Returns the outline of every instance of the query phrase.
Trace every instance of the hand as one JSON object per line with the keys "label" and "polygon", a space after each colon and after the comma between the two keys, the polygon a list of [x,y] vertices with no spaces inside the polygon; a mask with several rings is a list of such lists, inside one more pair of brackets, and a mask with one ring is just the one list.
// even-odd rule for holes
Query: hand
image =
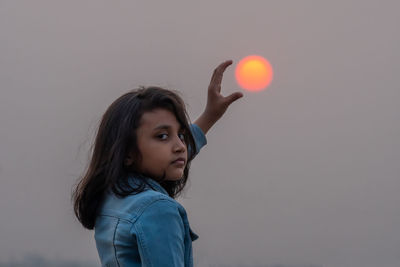
{"label": "hand", "polygon": [[210,129],[215,122],[219,120],[226,111],[230,104],[243,96],[242,92],[235,92],[225,98],[221,93],[221,85],[223,74],[227,67],[232,64],[232,60],[229,60],[222,63],[214,70],[208,89],[208,94],[206,107],[203,113],[197,121],[195,122],[203,131],[205,133]]}
{"label": "hand", "polygon": [[227,67],[232,64],[232,60],[229,60],[222,63],[214,70],[208,89],[208,94],[207,103],[205,111],[209,115],[217,120],[225,113],[229,105],[244,95],[240,92],[235,92],[225,98],[221,93],[221,85],[223,74]]}

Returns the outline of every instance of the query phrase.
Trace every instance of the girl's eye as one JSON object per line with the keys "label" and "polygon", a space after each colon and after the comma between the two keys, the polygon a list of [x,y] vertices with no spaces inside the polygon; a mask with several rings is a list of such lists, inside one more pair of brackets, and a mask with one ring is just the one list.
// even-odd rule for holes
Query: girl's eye
{"label": "girl's eye", "polygon": [[[166,140],[168,136],[168,134],[159,134],[157,137],[162,140]],[[185,134],[183,133],[179,133],[181,134],[178,134],[181,140],[184,141],[185,141]]]}
{"label": "girl's eye", "polygon": [[179,134],[182,141],[185,141],[185,134],[183,133],[181,133]]}
{"label": "girl's eye", "polygon": [[161,134],[157,136],[159,138],[163,140],[167,139],[166,138],[162,138],[163,136],[167,136],[167,134]]}

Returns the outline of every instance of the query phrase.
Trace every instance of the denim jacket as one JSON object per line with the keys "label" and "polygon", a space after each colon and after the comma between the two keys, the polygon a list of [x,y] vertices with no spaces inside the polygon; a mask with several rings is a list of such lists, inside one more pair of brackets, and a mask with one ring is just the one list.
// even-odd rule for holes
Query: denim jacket
{"label": "denim jacket", "polygon": [[[107,194],[101,206],[95,225],[95,239],[102,266],[133,266],[162,267],[193,266],[192,241],[197,239],[198,235],[194,233],[190,227],[186,212],[183,206],[169,196],[165,189],[159,183],[149,178],[145,178],[149,185],[145,185],[145,190],[141,193],[120,198],[111,193]],[[191,131],[195,139],[196,155],[207,142],[204,133],[197,125],[191,124]],[[136,184],[138,178],[131,175],[129,182]]]}

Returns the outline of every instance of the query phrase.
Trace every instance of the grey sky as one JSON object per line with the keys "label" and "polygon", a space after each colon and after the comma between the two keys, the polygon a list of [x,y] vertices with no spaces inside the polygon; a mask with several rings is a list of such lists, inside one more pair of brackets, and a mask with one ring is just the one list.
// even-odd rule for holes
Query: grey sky
{"label": "grey sky", "polygon": [[234,80],[234,66],[241,58],[250,54],[260,54],[270,60],[275,72],[274,80],[267,90],[256,94],[244,92],[244,97],[233,104],[223,118],[207,135],[208,143],[192,164],[190,183],[184,197],[179,199],[188,211],[190,223],[200,238],[194,242],[194,257],[198,267],[213,264],[318,264],[327,267],[400,267],[400,174],[400,90],[399,81],[400,65],[399,2],[365,0],[311,1],[22,1],[1,0],[0,5],[0,252],[0,260],[18,258],[27,253],[38,253],[48,258],[99,262],[92,233],[82,228],[74,217],[70,200],[71,187],[84,169],[98,120],[111,102],[125,92],[140,85],[158,85],[180,90],[193,122],[205,107],[207,87],[213,70],[222,60],[231,59],[235,62],[225,73],[222,89],[224,95],[240,90]]}

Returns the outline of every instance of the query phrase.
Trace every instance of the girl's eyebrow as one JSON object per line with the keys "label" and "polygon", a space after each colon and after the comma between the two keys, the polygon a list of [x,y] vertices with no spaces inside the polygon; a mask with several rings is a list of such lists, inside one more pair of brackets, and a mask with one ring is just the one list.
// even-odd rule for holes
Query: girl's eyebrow
{"label": "girl's eyebrow", "polygon": [[[169,129],[173,127],[170,125],[162,124],[164,125],[160,125],[154,128],[153,131],[156,131],[162,129]],[[179,130],[182,130],[182,126],[179,126]]]}

